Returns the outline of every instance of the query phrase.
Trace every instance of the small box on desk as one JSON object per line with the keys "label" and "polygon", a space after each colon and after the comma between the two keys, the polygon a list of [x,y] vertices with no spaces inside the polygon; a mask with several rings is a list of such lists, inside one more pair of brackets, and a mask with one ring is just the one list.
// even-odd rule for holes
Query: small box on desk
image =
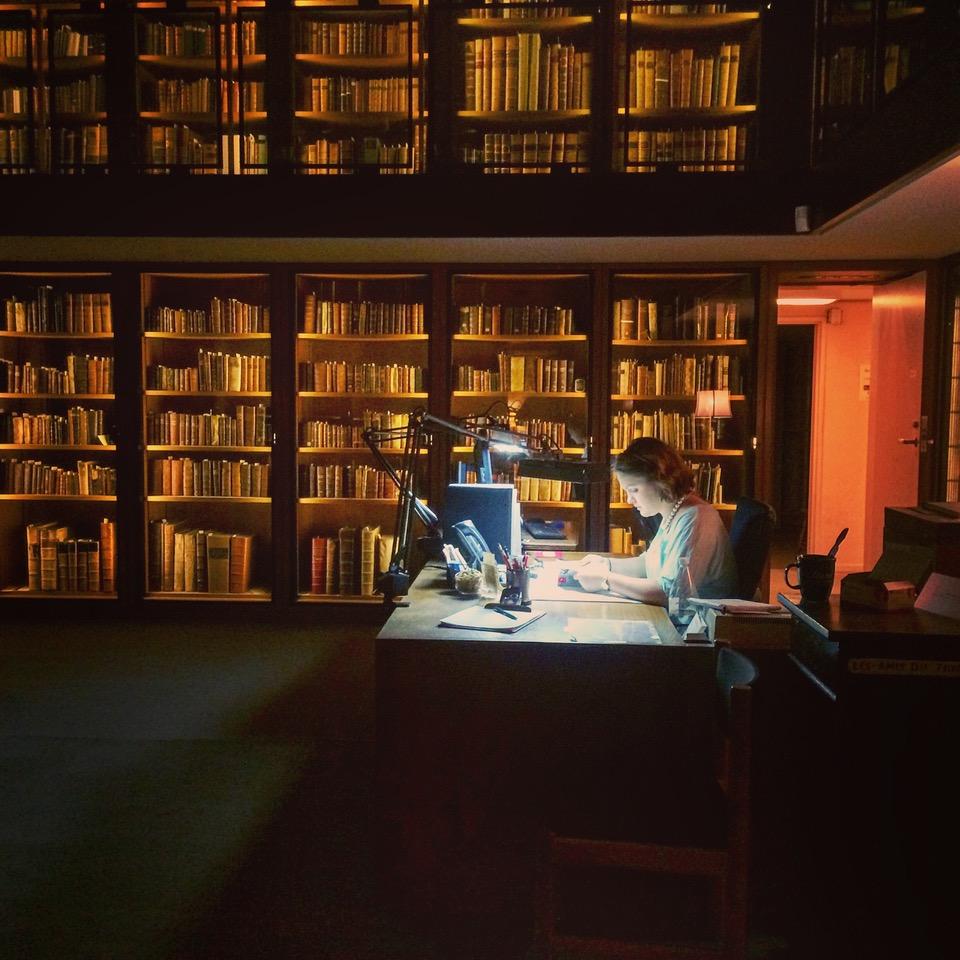
{"label": "small box on desk", "polygon": [[870,573],[850,573],[842,579],[840,597],[842,606],[853,606],[884,611],[909,609],[913,607],[916,599],[916,587],[908,580],[884,580],[876,578]]}
{"label": "small box on desk", "polygon": [[712,642],[723,642],[736,649],[752,650],[786,650],[790,648],[790,640],[792,617],[788,614],[750,614],[728,613],[712,608],[703,610],[708,639]]}

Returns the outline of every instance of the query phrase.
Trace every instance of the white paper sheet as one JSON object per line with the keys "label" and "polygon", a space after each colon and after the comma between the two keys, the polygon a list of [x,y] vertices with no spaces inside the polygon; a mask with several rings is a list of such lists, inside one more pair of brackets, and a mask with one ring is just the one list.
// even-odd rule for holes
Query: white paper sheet
{"label": "white paper sheet", "polygon": [[538,601],[593,602],[612,602],[637,603],[638,601],[608,593],[590,593],[578,588],[558,586],[557,579],[560,571],[572,565],[570,561],[551,559],[543,559],[541,568],[536,568],[531,572],[537,576],[531,578],[530,592],[531,600]]}

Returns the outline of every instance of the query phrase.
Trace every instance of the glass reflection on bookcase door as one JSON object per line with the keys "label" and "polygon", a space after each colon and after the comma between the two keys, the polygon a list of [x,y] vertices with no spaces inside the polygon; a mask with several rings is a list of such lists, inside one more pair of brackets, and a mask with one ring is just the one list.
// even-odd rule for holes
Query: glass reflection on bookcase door
{"label": "glass reflection on bookcase door", "polygon": [[427,0],[384,0],[377,4],[358,2],[304,2],[295,3],[293,35],[295,169],[302,174],[352,174],[360,171],[382,175],[423,173],[426,153],[427,105],[426,70]]}
{"label": "glass reflection on bookcase door", "polygon": [[491,174],[542,174],[554,172],[584,173],[590,169],[594,136],[592,107],[597,76],[597,4],[579,2],[497,2],[493,0],[476,0],[455,5],[453,31],[455,78],[455,156],[462,165]]}

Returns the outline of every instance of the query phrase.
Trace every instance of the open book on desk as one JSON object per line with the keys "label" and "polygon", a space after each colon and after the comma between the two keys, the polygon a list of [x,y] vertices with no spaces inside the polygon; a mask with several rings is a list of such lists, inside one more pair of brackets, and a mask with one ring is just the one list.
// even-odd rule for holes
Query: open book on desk
{"label": "open book on desk", "polygon": [[545,615],[545,610],[534,610],[526,611],[519,609],[506,610],[494,604],[478,604],[460,610],[442,619],[438,626],[445,627],[513,634]]}

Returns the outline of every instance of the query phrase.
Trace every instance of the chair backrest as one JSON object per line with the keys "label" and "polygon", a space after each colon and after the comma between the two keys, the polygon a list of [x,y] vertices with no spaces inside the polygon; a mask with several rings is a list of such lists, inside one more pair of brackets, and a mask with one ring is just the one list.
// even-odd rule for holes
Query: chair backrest
{"label": "chair backrest", "polygon": [[766,563],[776,519],[776,513],[770,505],[762,501],[746,497],[739,497],[736,502],[736,507],[729,534],[738,572],[737,597],[741,599],[754,599]]}

